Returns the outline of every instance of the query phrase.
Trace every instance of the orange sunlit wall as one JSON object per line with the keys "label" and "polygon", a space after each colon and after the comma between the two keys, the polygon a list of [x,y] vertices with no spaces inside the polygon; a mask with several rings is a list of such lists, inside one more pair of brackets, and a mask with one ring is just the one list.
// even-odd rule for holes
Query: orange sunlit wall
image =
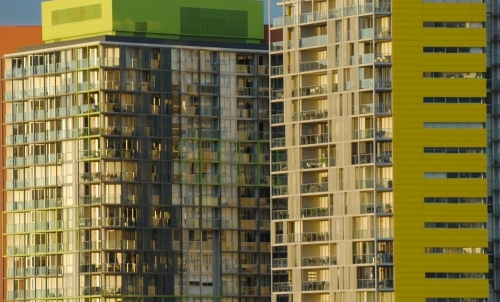
{"label": "orange sunlit wall", "polygon": [[[43,44],[42,37],[41,26],[0,26],[0,58],[7,54],[16,52],[18,48],[35,45]],[[0,87],[0,100],[3,100],[4,82],[3,84],[4,74],[4,68],[3,59],[0,62],[0,78],[1,82]],[[0,293],[3,293],[4,283],[5,282],[3,277],[4,271],[3,260],[0,263],[0,273],[2,280],[0,283]],[[3,173],[0,173],[0,193],[3,192],[3,188],[4,180]],[[4,161],[3,152],[0,147],[0,167],[3,167]],[[2,134],[0,137],[0,146],[3,145],[3,139],[5,136],[2,126]],[[0,212],[3,212],[4,205],[3,198],[0,202]],[[0,250],[0,255],[3,259],[3,249],[4,244],[3,239]],[[3,106],[0,106],[0,117],[3,121]],[[4,228],[3,222],[0,215],[0,221],[2,221],[2,227]]]}

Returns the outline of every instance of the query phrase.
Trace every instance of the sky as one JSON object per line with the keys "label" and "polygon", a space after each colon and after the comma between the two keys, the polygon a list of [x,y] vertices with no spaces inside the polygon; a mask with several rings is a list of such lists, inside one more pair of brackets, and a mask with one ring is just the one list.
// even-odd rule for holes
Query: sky
{"label": "sky", "polygon": [[[41,25],[41,12],[40,14],[41,7],[40,3],[48,0],[0,0],[0,25]],[[264,2],[264,22],[267,23],[267,0],[263,0]],[[278,11],[277,7],[273,7],[272,12],[274,16]],[[271,0],[274,4],[277,1]]]}

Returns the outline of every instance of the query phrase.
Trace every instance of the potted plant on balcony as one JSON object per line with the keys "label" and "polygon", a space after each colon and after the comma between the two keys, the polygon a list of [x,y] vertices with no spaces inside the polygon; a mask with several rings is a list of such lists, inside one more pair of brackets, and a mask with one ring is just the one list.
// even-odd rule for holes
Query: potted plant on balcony
{"label": "potted plant on balcony", "polygon": [[388,213],[392,213],[392,205],[390,204],[385,204],[385,212]]}
{"label": "potted plant on balcony", "polygon": [[326,167],[327,165],[327,158],[325,154],[323,152],[322,154],[321,161],[320,159],[321,165],[322,167]]}

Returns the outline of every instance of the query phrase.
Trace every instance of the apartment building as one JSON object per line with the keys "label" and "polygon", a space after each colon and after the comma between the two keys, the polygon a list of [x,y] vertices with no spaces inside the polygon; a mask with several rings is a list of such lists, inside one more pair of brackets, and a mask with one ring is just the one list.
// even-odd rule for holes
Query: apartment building
{"label": "apartment building", "polygon": [[22,49],[2,58],[5,69],[2,99],[4,144],[3,236],[5,269],[3,301],[155,302],[166,301],[237,301],[254,302],[270,300],[270,230],[268,46],[260,43],[263,36],[263,4],[257,1],[241,0],[216,0],[206,4],[196,0],[174,1],[132,1],[92,0],[82,4],[68,0],[43,2],[42,8],[43,38],[46,44]]}
{"label": "apartment building", "polygon": [[[0,58],[5,54],[15,52],[18,47],[24,47],[42,43],[41,34],[41,26],[0,26]],[[4,69],[1,60],[0,63],[0,82],[3,80]],[[3,280],[3,261],[0,261],[0,273]],[[3,189],[3,175],[0,173],[0,185]],[[0,83],[0,95],[3,95],[3,84]],[[0,285],[0,292],[3,292],[3,281]],[[0,158],[3,158],[3,150],[0,149]],[[0,210],[3,211],[3,204],[0,202]],[[0,117],[2,111],[2,107],[0,107]],[[3,247],[0,252],[3,256]],[[2,240],[2,242],[2,248],[4,245]]]}
{"label": "apartment building", "polygon": [[271,85],[271,185],[272,220],[271,227],[273,286],[272,301],[337,302],[343,301],[372,302],[416,301],[421,302],[485,302],[490,295],[488,257],[486,92],[486,4],[479,0],[403,0],[381,1],[290,0],[277,3],[282,15],[271,20],[270,29],[283,33],[283,40],[270,45]]}

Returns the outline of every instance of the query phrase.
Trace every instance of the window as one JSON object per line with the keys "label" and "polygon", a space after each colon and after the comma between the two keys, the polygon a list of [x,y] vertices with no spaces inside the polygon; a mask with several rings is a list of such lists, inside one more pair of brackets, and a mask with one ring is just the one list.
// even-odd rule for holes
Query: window
{"label": "window", "polygon": [[456,153],[454,154],[463,153],[485,153],[485,148],[467,147],[424,147],[424,153]]}
{"label": "window", "polygon": [[465,97],[435,97],[424,97],[423,99],[423,103],[453,103],[468,104],[466,103],[478,104],[485,103],[485,98]]}
{"label": "window", "polygon": [[453,203],[468,204],[472,203],[477,204],[486,204],[486,198],[478,197],[425,197],[424,199],[424,203]]}
{"label": "window", "polygon": [[464,179],[477,178],[486,178],[486,173],[478,172],[428,172],[424,172],[424,178],[429,179],[437,179],[435,178],[444,179],[455,179],[460,178]]}
{"label": "window", "polygon": [[476,222],[457,223],[455,222],[425,222],[424,224],[424,228],[429,229],[437,228],[438,229],[446,229],[454,228],[461,229],[482,229],[486,228],[486,223]]}
{"label": "window", "polygon": [[449,248],[445,247],[426,247],[425,249],[425,253],[430,254],[482,254],[486,253],[486,249],[485,248],[471,247],[453,247]]}
{"label": "window", "polygon": [[428,279],[484,279],[485,277],[485,273],[425,273],[425,278]]}
{"label": "window", "polygon": [[426,28],[483,28],[485,27],[485,23],[483,22],[423,22],[423,27]]}
{"label": "window", "polygon": [[478,129],[483,129],[485,125],[484,123],[472,122],[424,122],[424,128],[463,128],[467,129],[471,128]]}
{"label": "window", "polygon": [[485,73],[481,72],[424,72],[423,75],[424,78],[485,78]]}

